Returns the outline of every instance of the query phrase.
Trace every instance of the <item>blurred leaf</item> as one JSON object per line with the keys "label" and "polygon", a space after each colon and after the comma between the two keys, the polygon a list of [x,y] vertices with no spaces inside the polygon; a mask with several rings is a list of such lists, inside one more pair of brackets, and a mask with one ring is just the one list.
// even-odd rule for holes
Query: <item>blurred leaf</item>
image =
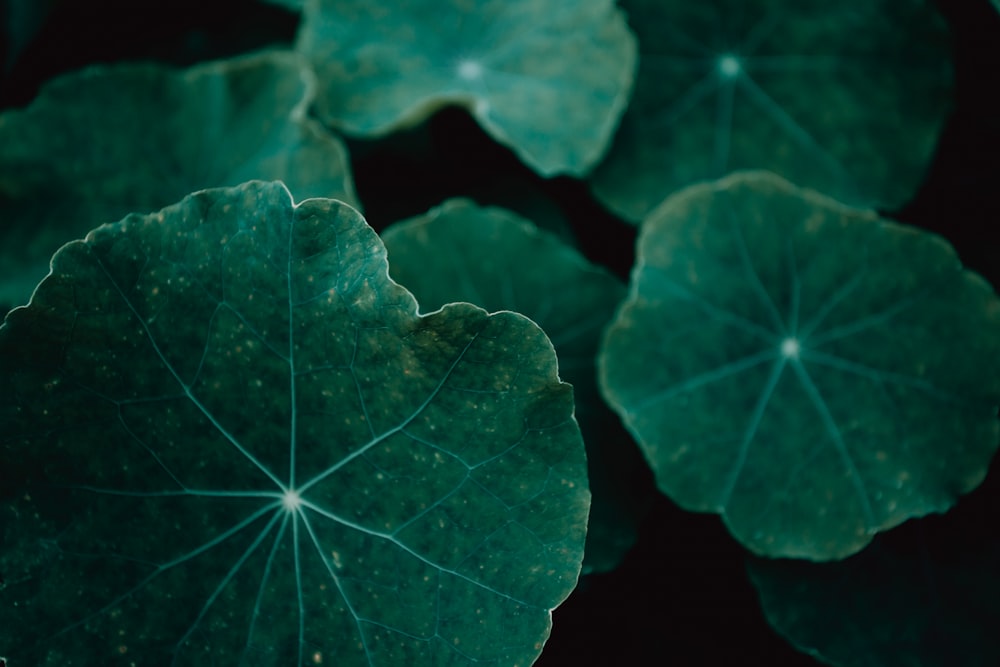
{"label": "blurred leaf", "polygon": [[6,43],[6,51],[4,55],[4,66],[0,76],[8,73],[19,56],[35,36],[53,9],[60,0],[8,0],[0,5],[0,14],[3,14],[4,21],[0,26],[0,33]]}
{"label": "blurred leaf", "polygon": [[948,28],[930,0],[870,0],[840,3],[812,0],[791,3],[777,0],[717,0],[708,3],[655,0],[621,0],[640,44],[640,64],[634,96],[607,158],[590,178],[594,194],[616,214],[637,223],[671,192],[700,180],[720,177],[731,171],[750,168],[767,169],[853,205],[894,209],[911,199],[923,177],[952,102]]}
{"label": "blurred leaf", "polygon": [[526,164],[543,175],[586,173],[603,155],[630,95],[636,60],[636,45],[621,13],[610,0],[506,0],[403,0],[389,4],[358,0],[319,0],[307,3],[297,48],[313,61],[321,85],[316,106],[320,118],[354,136],[380,135],[421,122],[444,105],[464,105],[492,138],[513,149]]}
{"label": "blurred leaf", "polygon": [[1000,398],[1000,300],[984,280],[962,267],[950,245],[939,237],[877,218],[874,213],[851,209],[767,173],[746,173],[687,189],[668,199],[642,224],[630,294],[607,331],[599,361],[599,378],[604,394],[640,442],[664,493],[688,510],[718,512],[734,536],[756,554],[824,560],[842,558],[863,548],[875,534],[914,516],[943,511],[981,482],[1000,438],[996,409]]}
{"label": "blurred leaf", "polygon": [[574,386],[576,413],[587,447],[590,487],[593,495],[584,564],[585,572],[613,570],[634,541],[637,528],[650,498],[650,489],[642,486],[644,463],[614,414],[609,410],[597,391],[594,362],[601,332],[626,292],[616,277],[590,263],[576,251],[520,217],[499,208],[482,208],[467,200],[452,199],[422,216],[392,225],[382,235],[389,255],[391,276],[410,287],[425,313],[456,301],[469,301],[490,311],[513,310],[532,318],[550,337],[558,355],[560,376]]}
{"label": "blurred leaf", "polygon": [[905,551],[885,542],[881,535],[869,548],[842,562],[817,564],[798,561],[770,561],[754,558],[749,563],[750,577],[759,592],[764,613],[774,628],[802,651],[810,653],[823,662],[840,667],[878,667],[889,664],[910,667],[991,667],[1000,663],[1000,643],[995,636],[1000,623],[1000,540],[995,539],[981,550],[947,553],[940,557],[925,548]]}
{"label": "blurred leaf", "polygon": [[198,189],[235,184],[254,178],[281,179],[303,197],[328,196],[356,203],[345,149],[341,142],[304,114],[315,88],[310,72],[294,53],[271,52],[238,59],[211,63],[183,71],[152,64],[133,64],[92,68],[51,81],[29,108],[0,114],[0,215],[5,223],[0,231],[0,306],[26,303],[35,285],[47,274],[49,257],[64,243],[83,236],[91,228],[133,212],[154,211]]}
{"label": "blurred leaf", "polygon": [[337,200],[311,199],[295,206],[281,183],[251,182],[236,188],[203,191],[153,215],[131,215],[62,248],[29,306],[12,310],[0,330],[0,469],[5,477],[0,569],[11,583],[0,591],[0,645],[13,663],[46,666],[116,664],[122,654],[144,664],[366,665],[531,664],[549,633],[552,609],[570,593],[579,575],[589,501],[583,445],[574,419],[571,387],[558,381],[553,347],[539,328],[524,317],[458,304],[421,318],[411,294],[388,278],[384,247],[357,212]]}

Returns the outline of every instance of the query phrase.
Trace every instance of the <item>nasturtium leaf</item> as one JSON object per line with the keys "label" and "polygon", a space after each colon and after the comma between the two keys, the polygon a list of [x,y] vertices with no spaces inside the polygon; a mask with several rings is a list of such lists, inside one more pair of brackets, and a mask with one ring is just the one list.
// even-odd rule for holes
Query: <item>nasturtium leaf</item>
{"label": "nasturtium leaf", "polygon": [[1000,645],[996,635],[1000,620],[1000,541],[995,540],[972,551],[936,553],[924,545],[906,549],[885,543],[880,535],[867,549],[849,559],[833,563],[754,559],[749,562],[749,575],[759,593],[763,612],[774,629],[798,648],[825,663],[842,667],[868,667],[878,665],[904,665],[908,667],[989,667],[1000,664]]}
{"label": "nasturtium leaf", "polygon": [[296,48],[312,60],[320,82],[316,108],[321,119],[355,136],[375,136],[418,123],[446,104],[466,107],[483,129],[497,141],[511,148],[530,168],[545,176],[562,173],[581,175],[590,170],[604,154],[631,93],[637,54],[635,39],[613,0],[400,0],[390,3],[374,3],[369,0],[318,0],[307,2]]}
{"label": "nasturtium leaf", "polygon": [[47,274],[49,258],[63,243],[81,237],[100,224],[120,219],[129,213],[155,211],[199,189],[233,185],[255,178],[282,180],[300,197],[324,196],[356,203],[346,152],[341,141],[305,115],[316,85],[303,59],[290,52],[267,52],[178,70],[152,63],[97,66],[51,81],[28,108],[0,114],[0,233],[0,307],[26,303],[35,285]]}
{"label": "nasturtium leaf", "polygon": [[594,194],[614,213],[637,223],[668,194],[690,184],[741,169],[767,169],[853,205],[892,209],[911,199],[922,179],[951,105],[951,69],[947,28],[931,0],[866,0],[832,3],[824,1],[730,0],[687,2],[680,0],[622,0],[639,40],[640,62],[634,95],[607,157],[590,177]]}
{"label": "nasturtium leaf", "polygon": [[393,278],[410,288],[425,313],[455,301],[468,301],[491,311],[512,310],[530,317],[548,334],[558,355],[560,376],[574,386],[576,414],[587,448],[590,489],[593,496],[583,568],[586,573],[614,569],[635,539],[636,530],[649,499],[649,490],[640,483],[645,465],[637,449],[600,396],[596,386],[595,361],[601,333],[625,294],[625,288],[615,276],[591,264],[577,251],[515,214],[497,207],[481,207],[466,199],[452,199],[422,216],[393,224],[382,233]]}
{"label": "nasturtium leaf", "polygon": [[629,296],[608,328],[599,359],[599,380],[603,393],[639,441],[663,492],[687,509],[719,513],[735,537],[756,554],[826,560],[844,557],[861,549],[877,533],[911,517],[947,510],[961,494],[979,485],[1000,439],[996,409],[1000,398],[1000,300],[983,278],[963,269],[952,248],[940,237],[878,218],[874,213],[853,209],[767,173],[740,173],[719,181],[690,187],[666,200],[641,227]]}
{"label": "nasturtium leaf", "polygon": [[421,317],[411,294],[388,278],[384,246],[356,211],[336,200],[312,199],[294,205],[281,183],[251,182],[235,188],[204,190],[154,214],[127,216],[61,248],[28,306],[11,311],[0,329],[0,525],[4,547],[0,554],[0,646],[12,663],[46,666],[119,664],[122,660],[151,665],[402,665],[449,664],[528,665],[536,658],[550,630],[551,610],[569,594],[580,572],[589,499],[584,451],[568,385],[558,380],[556,356],[544,332],[523,316],[458,304]]}

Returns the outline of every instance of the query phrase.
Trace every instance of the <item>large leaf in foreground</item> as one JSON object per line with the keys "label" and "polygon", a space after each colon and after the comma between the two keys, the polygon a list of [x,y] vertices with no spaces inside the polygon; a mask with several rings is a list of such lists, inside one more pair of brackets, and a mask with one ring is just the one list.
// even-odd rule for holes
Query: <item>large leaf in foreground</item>
{"label": "large leaf in foreground", "polygon": [[397,0],[388,4],[365,0],[317,0],[306,5],[297,48],[314,63],[320,86],[316,107],[321,120],[359,137],[379,135],[422,121],[439,108],[451,104],[465,106],[488,134],[514,151],[529,167],[544,175],[586,173],[603,156],[631,93],[638,48],[622,14],[611,0],[471,0]]}
{"label": "large leaf in foreground", "polygon": [[0,266],[0,308],[26,303],[35,285],[47,274],[49,258],[64,243],[83,236],[94,227],[132,213],[155,211],[205,187],[232,186],[254,178],[282,180],[300,197],[330,197],[356,202],[343,143],[305,115],[315,89],[311,73],[301,59],[289,52],[268,52],[179,71],[151,63],[94,67],[51,81],[28,108],[0,114]]}
{"label": "large leaf in foreground", "polygon": [[577,417],[586,443],[590,486],[593,496],[584,562],[584,572],[605,571],[615,568],[635,539],[636,531],[651,494],[642,457],[598,393],[594,365],[601,333],[625,294],[625,288],[616,277],[592,264],[576,251],[519,216],[497,207],[480,207],[468,200],[452,199],[424,215],[392,225],[381,234],[389,255],[391,276],[411,289],[425,313],[451,302],[468,301],[491,311],[510,310],[524,314],[541,326],[552,341],[558,356],[560,376],[573,384]]}
{"label": "large leaf in foreground", "polygon": [[0,610],[0,646],[15,665],[109,665],[125,658],[150,665],[304,665],[531,664],[550,630],[551,610],[569,594],[580,570],[589,497],[583,446],[573,414],[572,389],[557,379],[555,354],[541,329],[519,314],[486,312],[466,303],[420,318],[412,295],[388,278],[384,247],[358,213],[338,201],[313,199],[294,206],[282,185],[253,182],[237,188],[202,191],[154,215],[127,217],[61,249],[28,307],[12,310],[0,331],[0,487],[3,493]]}
{"label": "large leaf in foreground", "polygon": [[743,168],[767,169],[854,205],[896,209],[911,198],[924,175],[952,102],[948,28],[931,0],[868,0],[831,3],[824,0],[714,0],[710,2],[623,0],[622,4],[639,39],[640,65],[633,98],[606,159],[590,177],[595,195],[614,212],[637,223],[672,191]]}
{"label": "large leaf in foreground", "polygon": [[643,223],[629,295],[607,332],[598,366],[602,390],[640,442],[664,492],[688,510],[719,512],[735,537],[757,554],[825,560],[843,557],[860,550],[876,533],[914,516],[944,511],[981,481],[998,443],[997,405],[1000,400],[1000,300],[984,279],[962,268],[952,248],[939,237],[877,218],[876,214],[852,209],[766,173],[749,173],[690,188],[668,199]]}

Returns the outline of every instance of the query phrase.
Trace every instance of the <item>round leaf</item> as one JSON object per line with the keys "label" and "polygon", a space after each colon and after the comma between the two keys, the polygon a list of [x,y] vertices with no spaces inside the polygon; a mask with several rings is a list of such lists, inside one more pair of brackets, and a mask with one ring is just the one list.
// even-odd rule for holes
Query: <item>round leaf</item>
{"label": "round leaf", "polygon": [[580,569],[589,499],[583,446],[573,412],[571,388],[557,379],[555,354],[546,336],[526,317],[458,304],[420,318],[412,295],[389,279],[383,245],[357,212],[337,200],[311,199],[294,206],[282,184],[252,182],[236,188],[203,191],[153,215],[128,217],[61,248],[28,307],[12,310],[0,330],[0,526],[4,547],[0,554],[0,645],[12,663],[46,666],[119,664],[123,656],[142,664],[366,665],[531,664],[551,629],[551,610],[571,592]]}
{"label": "round leaf", "polygon": [[748,173],[687,189],[669,199],[643,222],[629,296],[608,329],[599,361],[599,379],[603,392],[641,444],[662,491],[687,509],[720,513],[733,535],[755,553],[822,560],[840,558],[860,550],[878,532],[912,517],[948,509],[958,496],[980,484],[998,444],[997,404],[1000,400],[1000,300],[984,280],[961,266],[952,248],[939,237],[877,218],[873,213],[851,209],[769,174]]}
{"label": "round leaf", "polygon": [[822,1],[718,0],[711,2],[664,2],[660,0],[622,0],[639,40],[640,63],[635,92],[607,158],[590,177],[594,193],[614,213],[637,223],[670,193],[690,184],[745,168],[768,169],[850,204],[893,209],[911,199],[923,177],[952,102],[948,31],[931,0],[878,0],[836,3]]}
{"label": "round leaf", "polygon": [[406,0],[385,4],[361,0],[319,0],[306,4],[297,48],[311,59],[319,77],[318,114],[326,122],[356,136],[381,135],[422,121],[437,109],[450,103],[465,106],[489,135],[510,148],[531,168],[546,176],[562,173],[583,175],[602,157],[630,96],[636,61],[636,44],[622,14],[611,0],[504,0]]}
{"label": "round leaf", "polygon": [[391,225],[382,235],[389,255],[391,275],[411,289],[425,312],[455,301],[469,301],[490,311],[509,310],[525,314],[543,328],[552,341],[558,355],[560,375],[574,386],[576,412],[587,448],[590,489],[593,495],[584,562],[584,572],[605,571],[615,568],[632,544],[649,495],[641,483],[644,463],[617,419],[598,394],[594,364],[600,335],[626,291],[617,278],[590,263],[576,251],[520,217],[497,207],[481,208],[469,200],[452,199],[422,216]]}
{"label": "round leaf", "polygon": [[92,228],[134,212],[154,211],[202,188],[237,184],[253,178],[282,180],[301,197],[322,196],[356,202],[346,154],[341,142],[304,114],[314,91],[313,76],[294,53],[270,52],[232,60],[205,64],[184,71],[153,64],[130,64],[94,67],[51,81],[28,108],[0,114],[0,216],[5,221],[0,234],[0,306],[26,303],[34,287],[46,274],[50,257],[63,243],[83,236]]}

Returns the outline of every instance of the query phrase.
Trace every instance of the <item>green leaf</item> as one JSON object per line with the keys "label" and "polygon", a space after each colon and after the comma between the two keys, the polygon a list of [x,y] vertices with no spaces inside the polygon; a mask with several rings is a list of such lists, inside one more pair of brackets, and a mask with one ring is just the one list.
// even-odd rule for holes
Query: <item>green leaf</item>
{"label": "green leaf", "polygon": [[356,203],[345,150],[341,142],[304,114],[315,90],[311,73],[294,53],[271,52],[179,70],[153,64],[130,64],[94,67],[51,81],[28,108],[0,114],[0,217],[4,222],[0,237],[0,307],[26,303],[35,285],[47,274],[49,258],[63,243],[84,236],[92,227],[119,219],[129,213],[155,211],[199,189],[240,183],[255,178],[282,180],[301,197],[324,196]]}
{"label": "green leaf", "polygon": [[1000,663],[1000,646],[995,633],[1000,624],[1000,540],[995,539],[977,548],[961,551],[942,545],[940,550],[929,549],[927,544],[893,544],[880,537],[863,552],[844,561],[824,564],[753,559],[749,564],[749,575],[759,593],[764,613],[774,629],[801,650],[810,653],[827,664],[843,667],[867,667],[873,665],[904,665],[908,667],[986,667]]}
{"label": "green leaf", "polygon": [[123,655],[142,664],[528,665],[536,658],[550,630],[551,610],[571,592],[580,570],[588,505],[585,459],[569,386],[558,381],[552,345],[536,325],[513,312],[492,315],[465,303],[421,317],[411,294],[388,278],[384,247],[357,212],[337,200],[311,199],[294,206],[282,184],[251,182],[236,188],[201,191],[155,214],[130,216],[63,247],[29,306],[11,311],[0,329],[0,489],[3,494],[0,611],[0,645],[13,664],[54,665],[116,665]]}
{"label": "green leaf", "polygon": [[358,137],[381,135],[422,121],[439,108],[451,104],[465,106],[489,135],[515,152],[529,167],[544,175],[587,173],[604,154],[631,92],[636,62],[636,42],[612,0],[509,0],[503,3],[484,0],[407,0],[384,4],[361,0],[320,0],[306,4],[297,48],[315,64],[320,88],[316,106],[320,119]]}
{"label": "green leaf", "polygon": [[586,573],[614,569],[635,540],[636,530],[651,496],[641,483],[644,463],[617,419],[601,398],[596,386],[595,359],[601,332],[625,294],[625,288],[613,275],[589,263],[582,255],[524,219],[501,208],[482,208],[467,199],[452,199],[424,215],[391,225],[382,235],[389,255],[391,275],[412,290],[425,313],[454,301],[468,301],[491,311],[513,310],[529,317],[546,331],[556,349],[561,377],[574,385],[576,413],[587,447],[590,488],[593,496],[584,563]]}
{"label": "green leaf", "polygon": [[863,548],[875,533],[915,516],[944,511],[981,481],[1000,438],[996,409],[1000,398],[1000,300],[984,280],[961,266],[952,248],[937,236],[880,219],[874,213],[852,209],[766,173],[748,173],[687,189],[665,201],[642,225],[629,296],[608,328],[598,366],[602,391],[638,439],[664,493],[689,510],[719,512],[733,535],[756,554],[825,560],[844,557]]}
{"label": "green leaf", "polygon": [[741,169],[767,169],[853,205],[894,210],[910,199],[921,182],[952,103],[948,28],[930,0],[878,0],[837,3],[815,0],[790,3],[776,0],[721,0],[713,3],[652,0],[621,0],[639,40],[640,63],[635,92],[606,160],[591,175],[592,192],[614,213],[637,223],[670,193],[693,183]]}

